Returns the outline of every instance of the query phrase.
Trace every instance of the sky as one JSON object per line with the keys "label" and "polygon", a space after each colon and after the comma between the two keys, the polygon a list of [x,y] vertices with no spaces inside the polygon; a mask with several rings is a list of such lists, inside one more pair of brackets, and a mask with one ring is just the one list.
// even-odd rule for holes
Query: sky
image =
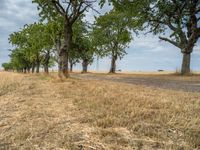
{"label": "sky", "polygon": [[[158,37],[150,34],[145,35],[142,33],[137,36],[133,35],[133,40],[129,46],[126,50],[128,54],[121,60],[117,60],[117,69],[124,71],[156,71],[160,69],[170,71],[180,70],[182,58],[182,55],[179,49],[172,45],[164,41],[160,41]],[[18,31],[26,24],[30,24],[38,21],[39,20],[37,8],[35,4],[32,4],[31,0],[0,0],[0,69],[2,63],[9,61],[9,49],[12,49],[12,45],[8,41],[9,34],[13,32]],[[194,71],[200,70],[200,42],[199,40],[194,49],[192,56],[191,65],[191,69]],[[109,70],[110,66],[110,57],[102,59],[97,62],[96,57],[93,64],[88,69],[93,70],[104,71]],[[90,21],[90,22],[94,21],[95,11],[90,11],[86,13],[86,20]],[[101,11],[97,4],[95,7],[99,12],[104,13],[110,9],[109,6],[105,6]],[[76,69],[80,69],[81,65],[80,64],[76,66]]]}

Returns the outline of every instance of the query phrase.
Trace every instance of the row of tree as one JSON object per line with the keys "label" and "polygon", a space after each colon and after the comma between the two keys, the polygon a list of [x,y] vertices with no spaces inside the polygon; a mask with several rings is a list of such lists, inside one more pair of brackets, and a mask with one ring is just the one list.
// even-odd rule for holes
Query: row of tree
{"label": "row of tree", "polygon": [[[4,70],[14,70],[26,72],[34,71],[39,72],[40,67],[43,66],[46,73],[48,73],[48,68],[56,62],[58,63],[59,76],[63,78],[69,77],[69,67],[71,72],[74,64],[82,62],[83,72],[87,72],[87,66],[92,63],[95,55],[102,57],[109,56],[111,57],[111,67],[110,72],[115,74],[116,66],[116,60],[122,58],[126,53],[125,49],[132,40],[132,31],[136,33],[141,30],[148,30],[152,33],[161,35],[165,33],[168,37],[159,36],[160,39],[170,43],[179,48],[183,54],[183,57],[181,73],[186,74],[190,73],[190,59],[192,51],[200,36],[200,26],[199,22],[200,18],[200,0],[141,0],[125,1],[111,0],[107,2],[104,0],[99,1],[95,0],[34,0],[32,1],[38,5],[39,14],[41,19],[39,23],[35,23],[30,25],[25,25],[23,29],[10,35],[9,41],[15,48],[11,52],[11,62],[3,64]],[[95,18],[94,24],[87,23],[84,19],[84,13],[90,9],[96,11],[93,6],[98,3],[102,8],[105,3],[109,3],[113,6],[111,11],[106,13]]]}

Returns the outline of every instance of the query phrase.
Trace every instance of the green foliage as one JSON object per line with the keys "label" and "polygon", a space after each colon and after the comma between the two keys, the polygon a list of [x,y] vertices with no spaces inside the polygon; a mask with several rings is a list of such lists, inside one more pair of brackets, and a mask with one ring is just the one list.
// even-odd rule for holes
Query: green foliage
{"label": "green foliage", "polygon": [[114,9],[114,10],[119,11],[122,15],[123,13],[123,17],[127,19],[129,21],[127,21],[125,26],[127,26],[133,30],[133,31],[142,30],[145,28],[143,26],[145,22],[146,24],[146,16],[144,12],[146,11],[154,0],[122,0],[111,0],[105,1],[107,0],[101,0],[100,3],[101,6],[103,7],[106,2],[113,5]]}
{"label": "green foliage", "polygon": [[41,19],[41,21],[43,21],[47,19],[49,21],[54,21],[58,19],[60,15],[58,13],[54,8],[55,8],[53,4],[52,0],[32,0],[32,3],[35,3],[39,6],[37,6],[39,13],[39,15]]}
{"label": "green foliage", "polygon": [[99,18],[96,18],[96,22],[92,32],[92,37],[93,37],[92,41],[97,50],[97,54],[101,56],[102,57],[106,56],[113,55],[113,54],[120,58],[122,58],[126,53],[125,49],[128,45],[128,43],[132,40],[131,33],[126,25],[128,24],[129,20],[125,18],[124,19],[124,14],[114,10],[110,12],[105,14],[104,16],[100,16]]}
{"label": "green foliage", "polygon": [[30,68],[37,60],[38,59],[42,60],[42,55],[40,54],[44,53],[49,52],[52,48],[54,44],[54,38],[52,37],[53,33],[52,28],[52,24],[33,23],[35,24],[25,25],[23,29],[24,30],[18,31],[20,32],[15,32],[11,34],[9,40],[11,44],[17,48],[13,49],[11,55],[10,55],[13,66],[17,70],[25,68]]}
{"label": "green foliage", "polygon": [[90,63],[92,63],[94,54],[95,53],[95,49],[93,47],[92,40],[91,42],[91,37],[88,24],[84,22],[80,19],[74,24],[73,30],[74,34],[73,39],[73,51],[72,49],[71,54],[77,58],[78,58],[78,61],[76,62],[80,62],[80,60],[86,60]]}
{"label": "green foliage", "polygon": [[[166,29],[167,30],[171,32],[168,38],[166,38],[160,37],[160,39],[168,42],[172,44],[181,49],[183,53],[187,51],[187,53],[191,52],[193,47],[195,44],[200,36],[200,33],[197,32],[200,31],[200,26],[198,26],[200,19],[199,15],[200,11],[200,1],[196,0],[173,1],[169,0],[164,0],[166,1],[156,1],[152,2],[148,9],[145,13],[146,16],[148,21],[148,25],[151,27],[151,31],[155,34],[161,33],[165,34]],[[184,50],[186,49],[190,49],[191,50]]]}
{"label": "green foliage", "polygon": [[74,22],[88,9],[92,8],[92,4],[98,1],[96,0],[72,0],[74,1],[68,0],[63,1],[59,0],[32,0],[32,2],[37,4],[38,6],[39,14],[42,19],[43,20],[47,19],[48,20],[57,20],[57,17],[61,16],[63,17],[63,21],[69,25],[73,25]]}
{"label": "green foliage", "polygon": [[[113,4],[115,9],[124,13],[129,18],[137,22],[135,26],[142,24],[148,29],[150,29],[150,32],[156,34],[163,34],[165,37],[160,36],[159,38],[164,41],[168,42],[172,44],[180,49],[184,56],[189,55],[193,52],[193,49],[198,40],[200,36],[200,0],[131,0],[133,1],[126,0],[122,1],[114,0],[108,0]],[[183,57],[181,73],[184,74],[188,74],[190,71],[190,60],[188,61]],[[105,0],[102,0],[101,2],[102,6],[105,2]]]}
{"label": "green foliage", "polygon": [[10,57],[11,57],[11,61],[13,68],[14,69],[18,71],[22,70],[26,68],[29,68],[31,66],[30,55],[27,54],[31,54],[24,49],[21,49],[15,48],[17,49],[12,50]]}
{"label": "green foliage", "polygon": [[3,63],[2,66],[3,67],[5,71],[12,70],[13,68],[13,67],[12,63]]}
{"label": "green foliage", "polygon": [[[200,36],[200,26],[198,25],[200,20],[199,14],[200,12],[200,1],[198,0],[141,0],[131,0],[133,1],[126,0],[122,1],[114,0],[109,0],[117,10],[122,12],[126,14],[126,17],[130,18],[135,21],[136,21],[138,25],[144,24],[146,28],[150,29],[150,32],[157,34],[164,34],[170,31],[170,34],[168,38],[159,38],[170,43],[181,49],[182,51],[186,51],[183,49],[187,49],[188,45],[194,45],[197,41]],[[101,4],[105,4],[105,0],[101,0]],[[194,35],[194,37],[191,36]]]}

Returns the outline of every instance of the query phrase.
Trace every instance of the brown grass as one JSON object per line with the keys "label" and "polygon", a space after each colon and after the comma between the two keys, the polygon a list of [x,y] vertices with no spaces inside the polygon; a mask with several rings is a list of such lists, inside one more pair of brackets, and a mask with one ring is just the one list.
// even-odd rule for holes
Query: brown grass
{"label": "brown grass", "polygon": [[0,96],[1,96],[13,90],[19,86],[22,80],[22,76],[18,75],[20,74],[10,73],[4,72],[0,72]]}
{"label": "brown grass", "polygon": [[54,77],[42,76],[10,74],[6,73],[0,73],[0,78],[6,78],[4,81],[0,80],[2,88],[13,85],[21,85],[11,91],[5,88],[1,91],[10,91],[5,94],[0,96],[0,140],[11,143],[12,147],[19,149],[62,149],[77,150],[82,149],[91,150],[95,149],[99,150],[103,149],[110,150],[154,149],[200,149],[200,93],[195,93],[179,92],[170,90],[154,89],[148,87],[109,82],[101,81],[70,79],[62,81]]}

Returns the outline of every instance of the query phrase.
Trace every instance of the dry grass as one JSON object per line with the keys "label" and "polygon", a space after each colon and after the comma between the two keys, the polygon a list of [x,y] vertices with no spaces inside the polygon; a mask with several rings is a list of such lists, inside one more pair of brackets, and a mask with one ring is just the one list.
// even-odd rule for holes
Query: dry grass
{"label": "dry grass", "polygon": [[54,77],[29,75],[27,76],[15,74],[0,73],[0,78],[6,78],[7,83],[12,83],[8,85],[19,85],[20,80],[20,87],[13,89],[12,91],[0,96],[0,141],[12,143],[13,148],[20,149],[60,149],[79,150],[83,149],[88,150],[111,150],[154,149],[182,149],[200,149],[200,93],[195,93],[179,92],[170,90],[152,89],[148,87],[101,81],[96,81],[72,79],[61,81]]}
{"label": "dry grass", "polygon": [[22,76],[19,75],[19,74],[4,72],[0,72],[0,96],[1,96],[13,90],[19,86],[22,80]]}
{"label": "dry grass", "polygon": [[89,123],[93,126],[100,128],[100,133],[97,132],[105,142],[107,144],[115,149],[120,146],[124,145],[123,149],[140,146],[143,150],[145,147],[155,149],[177,149],[181,148],[190,149],[194,149],[200,146],[200,94],[188,93],[163,90],[157,90],[145,87],[122,84],[91,81],[90,82],[78,85],[78,92],[80,97],[74,100],[82,113],[81,121],[84,123]]}

